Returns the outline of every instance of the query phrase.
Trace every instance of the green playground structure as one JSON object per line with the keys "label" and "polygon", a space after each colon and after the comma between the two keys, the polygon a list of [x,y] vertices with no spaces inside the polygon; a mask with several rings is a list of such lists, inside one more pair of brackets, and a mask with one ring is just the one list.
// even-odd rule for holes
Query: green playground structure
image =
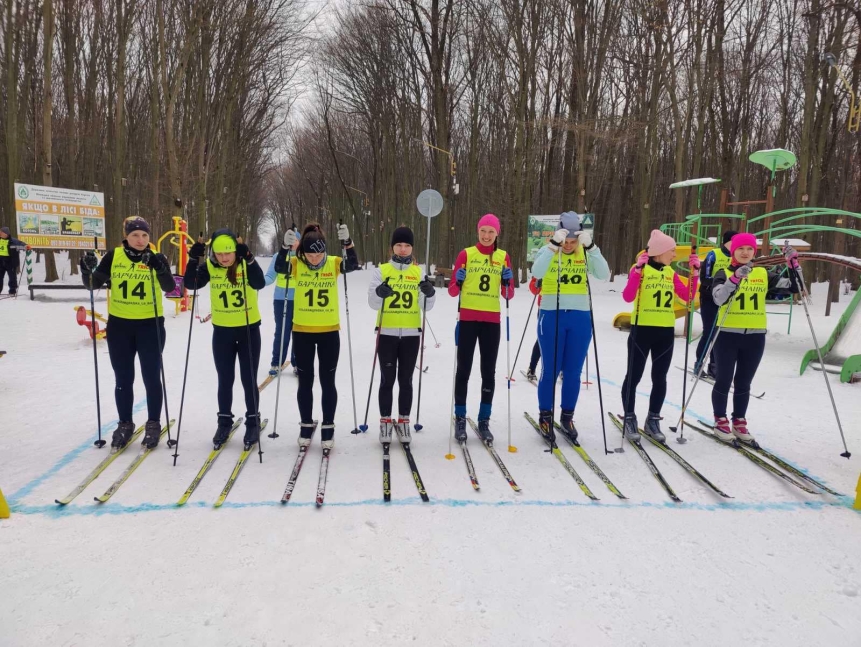
{"label": "green playground structure", "polygon": [[800,371],[802,375],[808,366],[840,375],[840,382],[847,383],[856,381],[855,374],[861,375],[861,316],[857,315],[858,306],[861,301],[861,290],[858,290],[842,315],[828,340],[822,348],[824,367],[819,365],[817,353],[815,348],[806,352],[802,360]]}

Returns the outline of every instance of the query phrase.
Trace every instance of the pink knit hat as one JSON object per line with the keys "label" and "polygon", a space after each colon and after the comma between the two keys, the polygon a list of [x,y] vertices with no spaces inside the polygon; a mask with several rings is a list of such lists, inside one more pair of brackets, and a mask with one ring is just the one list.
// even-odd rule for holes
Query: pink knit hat
{"label": "pink knit hat", "polygon": [[758,247],[756,238],[753,234],[747,233],[739,233],[732,237],[730,244],[730,251],[732,256],[738,248],[744,246],[750,246],[756,251]]}
{"label": "pink knit hat", "polygon": [[647,254],[652,257],[660,255],[675,248],[676,244],[675,240],[670,236],[657,229],[651,231],[651,234],[647,246]]}
{"label": "pink knit hat", "polygon": [[501,226],[499,220],[495,215],[488,213],[481,217],[481,218],[478,222],[477,229],[487,226],[493,227],[499,236],[501,230]]}

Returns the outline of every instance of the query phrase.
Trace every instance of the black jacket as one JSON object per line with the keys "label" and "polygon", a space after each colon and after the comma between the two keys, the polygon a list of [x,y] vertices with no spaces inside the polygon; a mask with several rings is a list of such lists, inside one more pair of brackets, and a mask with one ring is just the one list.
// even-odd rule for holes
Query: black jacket
{"label": "black jacket", "polygon": [[[99,289],[106,285],[110,288],[110,278],[115,250],[111,249],[104,255],[92,274],[92,289]],[[156,273],[156,278],[161,289],[165,292],[173,291],[176,287],[167,259],[161,254],[157,255],[162,257],[164,266],[168,269]],[[145,262],[145,255],[153,253],[148,249],[140,252],[130,247],[124,239],[123,247],[128,259],[134,262]],[[82,283],[85,287],[90,288],[90,272],[81,262],[80,266]]]}
{"label": "black jacket", "polygon": [[[187,265],[184,277],[184,284],[187,289],[192,290],[202,288],[208,284],[210,277],[207,262],[201,262],[196,258],[190,258]],[[248,281],[248,285],[255,290],[262,290],[265,286],[265,275],[259,263],[253,261],[247,265]]]}

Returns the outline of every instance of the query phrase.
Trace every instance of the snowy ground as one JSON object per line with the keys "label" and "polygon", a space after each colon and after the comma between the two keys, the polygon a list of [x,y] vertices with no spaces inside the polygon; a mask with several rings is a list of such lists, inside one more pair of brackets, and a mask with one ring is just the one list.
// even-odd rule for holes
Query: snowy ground
{"label": "snowy ground", "polygon": [[[69,491],[107,452],[92,447],[95,431],[91,341],[74,319],[73,305],[88,305],[86,292],[44,292],[32,303],[25,293],[0,305],[0,406],[0,486],[13,507],[12,519],[0,521],[0,645],[500,645],[861,645],[861,560],[857,549],[861,520],[849,498],[808,495],[775,479],[734,452],[690,431],[688,445],[670,444],[734,498],[724,503],[656,449],[649,451],[684,503],[673,504],[634,451],[604,457],[597,383],[582,392],[576,418],[584,446],[630,501],[618,501],[568,447],[562,450],[601,501],[591,504],[522,418],[523,409],[536,413],[536,389],[521,378],[512,386],[512,434],[518,453],[506,453],[505,351],[500,353],[494,424],[501,456],[524,491],[515,495],[481,446],[469,439],[482,490],[471,488],[462,456],[447,462],[455,301],[442,292],[430,317],[441,347],[428,343],[421,420],[426,430],[415,435],[414,454],[432,502],[421,503],[399,449],[392,452],[393,502],[382,503],[380,448],[374,431],[375,395],[367,435],[354,436],[345,326],[338,382],[341,404],[324,508],[313,507],[320,445],[311,451],[289,507],[278,503],[296,454],[297,415],[294,376],[283,376],[277,440],[264,438],[264,463],[250,460],[222,509],[211,508],[239,453],[239,442],[229,446],[183,510],[174,506],[209,450],[217,412],[209,324],[194,324],[180,457],[176,468],[163,445],[103,507],[93,503],[132,458],[124,454],[74,502],[62,510],[52,502]],[[861,385],[832,384],[853,458],[845,461],[821,373],[797,374],[802,355],[812,344],[802,309],[795,309],[791,335],[786,335],[786,317],[773,317],[765,359],[753,388],[767,397],[750,402],[749,423],[764,445],[843,493],[854,496],[861,453]],[[625,334],[610,327],[613,315],[624,309],[618,282],[593,284],[605,407],[616,412],[625,369]],[[363,416],[373,349],[373,315],[364,298],[370,272],[357,272],[348,276],[359,423]],[[178,415],[189,315],[167,318],[166,368],[172,416]],[[108,437],[116,421],[107,346],[99,344],[103,431]],[[849,296],[825,320],[823,284],[815,290],[814,320],[820,340],[826,340]],[[512,360],[532,296],[522,287],[511,304]],[[683,374],[672,368],[665,425],[674,424],[679,411]],[[262,296],[265,375],[273,324],[270,286]],[[692,413],[708,418],[710,387],[703,384],[696,395]],[[273,423],[276,389],[271,385],[262,395],[261,410]],[[525,368],[535,331],[531,323],[517,368]],[[640,385],[639,414],[645,416],[648,381]],[[137,384],[138,424],[144,422],[143,388]],[[478,380],[471,382],[470,412],[477,411]],[[678,339],[674,364],[683,363],[684,345]],[[618,445],[618,432],[608,424],[608,443]],[[243,413],[237,383],[235,413]],[[96,310],[106,313],[103,293]]]}

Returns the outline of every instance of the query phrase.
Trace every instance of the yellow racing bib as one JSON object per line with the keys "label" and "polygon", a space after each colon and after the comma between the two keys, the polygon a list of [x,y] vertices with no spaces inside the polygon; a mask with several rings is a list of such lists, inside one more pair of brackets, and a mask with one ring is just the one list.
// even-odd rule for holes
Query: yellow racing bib
{"label": "yellow racing bib", "polygon": [[461,289],[461,306],[466,309],[500,313],[500,297],[501,275],[505,267],[506,251],[498,249],[490,256],[482,253],[474,246],[465,250],[467,258],[466,265],[466,278]]}
{"label": "yellow racing bib", "polygon": [[210,278],[209,285],[213,325],[225,327],[237,327],[246,325],[246,311],[248,318],[248,324],[258,323],[261,319],[258,307],[257,291],[248,285],[245,275],[246,264],[242,261],[237,265],[236,284],[232,284],[227,274],[228,269],[212,263],[211,259],[206,260]]}
{"label": "yellow racing bib", "polygon": [[394,290],[394,294],[384,302],[380,326],[384,328],[410,328],[421,329],[421,316],[419,300],[420,294],[418,285],[423,274],[419,265],[412,265],[407,269],[402,271],[397,269],[390,263],[386,263],[379,266],[383,280],[389,279],[389,286]]}
{"label": "yellow racing bib", "polygon": [[[586,279],[586,269],[585,252],[581,245],[573,254],[566,254],[558,252],[551,261],[547,272],[543,278],[541,291],[541,295],[557,295],[557,276],[559,280],[558,290],[560,294],[583,295],[588,294]],[[561,275],[560,272],[558,254],[561,254]]]}
{"label": "yellow racing bib", "polygon": [[0,257],[7,257],[10,255],[9,250],[9,246],[10,242],[8,238],[6,239],[0,239]]}
{"label": "yellow racing bib", "polygon": [[[153,302],[154,295],[152,286],[157,283],[149,267],[143,263],[136,263],[129,259],[124,247],[120,246],[114,249],[110,277],[111,283],[108,308],[109,314],[120,318],[141,320],[154,317]],[[158,317],[163,316],[163,311],[161,293],[157,292],[155,299]]]}
{"label": "yellow racing bib", "polygon": [[[767,329],[767,317],[765,311],[765,304],[768,287],[768,276],[766,268],[758,267],[753,269],[747,279],[741,281],[738,287],[728,302],[720,308],[717,321],[724,328],[757,329]],[[724,315],[729,307],[729,312],[724,320]]]}
{"label": "yellow racing bib", "polygon": [[631,318],[633,324],[660,327],[675,327],[675,318],[673,306],[674,298],[674,271],[670,266],[666,266],[660,271],[647,264],[643,269],[643,274],[637,298],[635,300]]}
{"label": "yellow racing bib", "polygon": [[298,259],[294,259],[296,270],[293,323],[298,326],[325,327],[335,330],[339,329],[339,301],[337,285],[338,269],[343,261],[340,257],[328,255],[324,264],[319,270],[313,270],[305,263]]}

